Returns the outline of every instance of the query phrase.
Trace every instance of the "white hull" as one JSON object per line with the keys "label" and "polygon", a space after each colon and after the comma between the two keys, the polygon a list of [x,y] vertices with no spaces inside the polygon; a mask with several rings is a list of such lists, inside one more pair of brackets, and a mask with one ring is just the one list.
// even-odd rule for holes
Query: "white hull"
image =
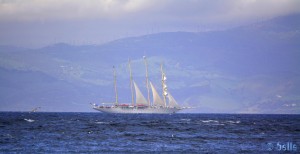
{"label": "white hull", "polygon": [[130,114],[137,114],[141,113],[150,114],[172,114],[177,112],[182,109],[178,108],[154,108],[150,107],[142,108],[129,108],[115,107],[103,108],[97,107],[93,107],[93,109],[106,113],[113,113]]}

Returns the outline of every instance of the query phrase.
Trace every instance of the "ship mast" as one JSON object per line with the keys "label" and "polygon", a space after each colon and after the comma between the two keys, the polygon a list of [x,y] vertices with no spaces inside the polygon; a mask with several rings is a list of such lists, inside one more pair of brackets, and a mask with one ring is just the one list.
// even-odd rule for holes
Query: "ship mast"
{"label": "ship mast", "polygon": [[116,71],[114,65],[113,67],[114,81],[115,95],[115,100],[116,98],[115,104],[118,105],[118,94],[116,80]]}
{"label": "ship mast", "polygon": [[132,76],[131,63],[130,58],[128,64],[130,75],[130,82],[131,94],[132,100],[131,101],[131,105],[134,106],[134,100],[133,87]]}
{"label": "ship mast", "polygon": [[148,77],[149,79],[148,74],[148,65],[147,61],[146,56],[143,56],[145,64],[146,70],[146,83],[148,98],[147,96],[148,100],[147,99],[148,103],[149,108],[151,106],[150,101],[150,96],[149,85],[149,81]]}
{"label": "ship mast", "polygon": [[165,74],[163,70],[163,66],[161,62],[161,66],[162,80],[162,91],[163,99],[165,100],[163,100],[165,104],[165,107],[167,107],[166,96],[168,95],[167,90],[166,82],[166,78]]}

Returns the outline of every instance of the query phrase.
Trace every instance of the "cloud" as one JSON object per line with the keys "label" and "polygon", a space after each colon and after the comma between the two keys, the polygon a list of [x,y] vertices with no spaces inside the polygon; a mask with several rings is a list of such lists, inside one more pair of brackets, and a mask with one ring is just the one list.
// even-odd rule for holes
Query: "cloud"
{"label": "cloud", "polygon": [[80,0],[12,0],[7,1],[3,0],[0,3],[0,20],[50,20],[73,19],[84,19],[89,18],[100,19],[119,19],[137,17],[142,20],[146,18],[154,18],[158,20],[179,20],[210,22],[220,22],[246,19],[250,18],[267,17],[300,11],[300,1],[296,0],[233,0],[218,0],[214,1],[204,0],[196,0],[178,1],[166,0],[162,1],[158,0]]}
{"label": "cloud", "polygon": [[39,47],[58,42],[72,43],[73,42],[80,42],[77,44],[85,44],[81,42],[95,42],[99,44],[123,37],[145,35],[151,33],[179,31],[188,31],[190,32],[225,29],[283,15],[300,12],[300,0],[225,0],[183,0],[115,0],[0,0],[0,42],[4,45],[17,45],[35,47]]}
{"label": "cloud", "polygon": [[37,20],[44,19],[48,20],[61,19],[71,19],[94,18],[112,18],[119,17],[132,12],[142,11],[153,4],[152,1],[142,0],[94,0],[29,0],[25,1],[19,0],[12,1],[0,1],[0,20]]}

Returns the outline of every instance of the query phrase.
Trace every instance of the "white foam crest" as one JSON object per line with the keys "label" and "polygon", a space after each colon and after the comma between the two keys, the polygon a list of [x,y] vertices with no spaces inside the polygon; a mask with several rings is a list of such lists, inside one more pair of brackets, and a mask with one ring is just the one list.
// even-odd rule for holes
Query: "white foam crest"
{"label": "white foam crest", "polygon": [[239,121],[225,121],[228,123],[233,124],[237,124],[241,122]]}
{"label": "white foam crest", "polygon": [[213,123],[209,125],[222,125],[222,126],[226,124],[220,123]]}
{"label": "white foam crest", "polygon": [[109,122],[104,122],[98,121],[100,122],[94,122],[97,124],[109,124]]}
{"label": "white foam crest", "polygon": [[30,119],[24,119],[25,121],[30,122],[34,122],[36,120]]}
{"label": "white foam crest", "polygon": [[200,122],[207,123],[218,123],[220,121],[214,120],[203,120]]}
{"label": "white foam crest", "polygon": [[179,119],[182,121],[190,121],[192,119]]}

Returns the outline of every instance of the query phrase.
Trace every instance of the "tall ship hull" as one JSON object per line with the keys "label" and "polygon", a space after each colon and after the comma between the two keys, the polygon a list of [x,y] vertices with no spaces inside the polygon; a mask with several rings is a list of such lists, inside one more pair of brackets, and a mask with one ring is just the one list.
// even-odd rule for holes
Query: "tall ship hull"
{"label": "tall ship hull", "polygon": [[98,111],[100,111],[104,113],[113,113],[130,114],[174,114],[181,110],[182,109],[174,108],[156,108],[152,107],[140,108],[134,108],[136,107],[130,108],[112,107],[96,107],[96,106],[92,108]]}
{"label": "tall ship hull", "polygon": [[[114,80],[115,98],[115,102],[109,104],[115,104],[113,105],[107,106],[92,104],[92,108],[98,111],[100,111],[106,113],[110,113],[133,114],[143,113],[152,114],[173,114],[185,108],[179,106],[175,100],[171,95],[167,89],[166,81],[167,79],[161,63],[161,77],[162,91],[161,95],[159,94],[154,86],[148,79],[148,67],[146,57],[144,57],[146,68],[146,84],[148,97],[146,99],[139,88],[137,84],[133,79],[131,71],[130,59],[128,66],[129,66],[130,78],[131,99],[131,103],[129,104],[120,104],[118,101],[118,95],[116,77],[116,72],[114,66]],[[152,96],[152,101],[150,101],[150,88],[151,86]],[[163,99],[161,97],[162,95]]]}

